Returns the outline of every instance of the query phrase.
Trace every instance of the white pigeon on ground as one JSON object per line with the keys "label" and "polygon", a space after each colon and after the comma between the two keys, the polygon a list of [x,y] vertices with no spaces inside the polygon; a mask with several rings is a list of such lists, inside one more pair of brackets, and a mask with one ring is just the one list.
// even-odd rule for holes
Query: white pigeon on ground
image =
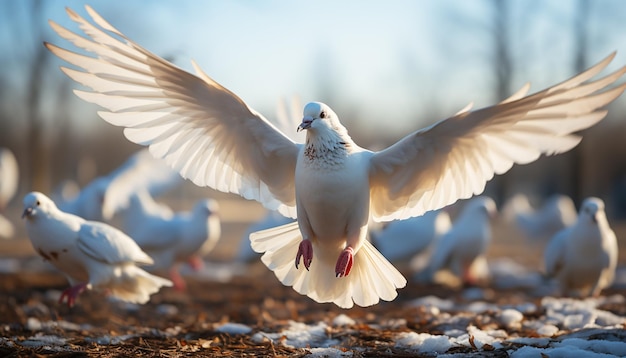
{"label": "white pigeon on ground", "polygon": [[546,275],[555,278],[559,283],[564,294],[579,296],[598,296],[603,289],[609,287],[613,281],[616,269],[618,256],[618,246],[615,234],[610,227],[604,210],[605,206],[602,200],[593,196],[584,200],[575,223],[559,232],[550,240],[544,252],[544,259]]}
{"label": "white pigeon on ground", "polygon": [[448,270],[462,283],[472,285],[483,283],[488,279],[488,270],[486,264],[486,253],[492,238],[492,233],[490,220],[495,217],[497,212],[495,202],[488,196],[479,196],[471,199],[466,203],[458,217],[454,222],[452,227],[438,240],[424,270],[417,275],[421,280],[436,281],[436,275],[439,271]]}
{"label": "white pigeon on ground", "polygon": [[61,201],[58,205],[61,210],[74,214],[89,220],[99,221],[112,219],[117,212],[128,206],[128,198],[134,193],[140,190],[147,190],[153,195],[159,195],[182,182],[182,179],[178,173],[172,170],[161,160],[155,158],[146,150],[140,150],[128,158],[123,164],[106,175],[96,178],[79,191],[78,195],[68,200]]}
{"label": "white pigeon on ground", "polygon": [[58,202],[58,207],[61,211],[78,216],[86,220],[97,221],[103,221],[102,208],[106,191],[110,182],[108,178],[104,177],[98,177],[77,192],[79,193],[75,196]]}
{"label": "white pigeon on ground", "polygon": [[0,148],[0,213],[6,208],[8,204],[15,195],[17,191],[19,182],[19,169],[16,157],[10,149],[6,148]]}
{"label": "white pigeon on ground", "polygon": [[4,215],[0,214],[0,239],[11,239],[15,234],[15,229],[12,222],[7,218]]}
{"label": "white pigeon on ground", "polygon": [[532,240],[543,239],[548,239],[554,236],[560,230],[571,225],[576,221],[577,213],[573,200],[569,196],[563,195],[555,195],[551,196],[537,209],[532,208],[526,196],[516,195],[510,200],[509,205],[516,207],[515,213],[510,218],[526,237]]}
{"label": "white pigeon on ground", "polygon": [[26,230],[35,251],[62,272],[72,286],[63,292],[58,302],[62,302],[66,299],[69,306],[73,306],[78,295],[84,291],[93,289],[106,290],[112,297],[132,303],[146,303],[151,295],[159,291],[161,287],[173,285],[171,281],[152,275],[142,269],[137,265],[151,265],[153,261],[131,238],[114,227],[99,222],[87,221],[77,216],[59,210],[50,198],[39,192],[32,192],[23,197],[24,211],[22,217],[26,219]]}
{"label": "white pigeon on ground", "polygon": [[19,182],[19,169],[17,161],[12,151],[7,148],[0,148],[0,238],[9,239],[13,237],[15,233],[15,230],[11,221],[2,214],[4,212],[8,204],[16,194]]}
{"label": "white pigeon on ground", "polygon": [[156,272],[168,272],[175,288],[181,290],[186,289],[186,284],[178,270],[178,263],[186,262],[196,271],[202,267],[202,257],[210,252],[216,245],[221,234],[221,225],[219,215],[219,206],[216,200],[206,199],[197,201],[191,212],[174,212],[168,207],[158,203],[145,191],[140,191],[131,196],[128,208],[122,212],[123,229],[141,248],[153,258],[155,264],[147,269]]}
{"label": "white pigeon on ground", "polygon": [[448,231],[452,226],[449,214],[445,211],[441,210],[430,211],[421,216],[412,217],[407,219],[392,221],[379,230],[370,230],[370,237],[375,246],[386,258],[392,262],[410,259],[414,256],[423,252],[442,235]]}
{"label": "white pigeon on ground", "polygon": [[613,54],[590,69],[564,82],[527,97],[528,85],[497,105],[473,111],[468,108],[427,128],[413,132],[389,148],[375,152],[358,147],[330,107],[318,101],[305,105],[299,130],[307,130],[306,144],[295,143],[233,93],[210,78],[193,62],[197,75],[188,73],[136,44],[108,23],[90,7],[85,7],[97,27],[68,8],[68,14],[89,37],[84,38],[51,21],[52,28],[62,37],[96,57],[91,57],[45,43],[50,52],[83,70],[62,68],[62,72],[93,91],[74,91],[80,98],[107,108],[97,113],[106,121],[125,128],[124,133],[129,140],[150,147],[150,152],[199,186],[206,186],[259,201],[267,208],[297,219],[296,223],[252,234],[252,245],[280,281],[318,302],[332,302],[341,307],[370,306],[382,300],[393,300],[407,281],[366,239],[370,216],[377,221],[387,221],[421,215],[482,192],[489,179],[510,169],[514,163],[530,163],[544,154],[551,155],[570,150],[580,142],[581,136],[571,134],[594,125],[607,115],[601,108],[622,94],[625,85],[605,90],[626,72],[626,67],[594,82],[587,81],[610,64]]}

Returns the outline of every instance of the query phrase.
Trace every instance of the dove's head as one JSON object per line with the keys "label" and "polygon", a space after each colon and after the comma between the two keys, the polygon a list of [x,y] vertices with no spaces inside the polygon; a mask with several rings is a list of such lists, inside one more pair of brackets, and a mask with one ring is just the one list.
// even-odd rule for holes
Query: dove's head
{"label": "dove's head", "polygon": [[585,220],[585,222],[592,222],[597,225],[599,219],[605,216],[604,211],[604,203],[601,199],[594,197],[589,197],[583,201],[581,209],[579,215],[579,220]]}
{"label": "dove's head", "polygon": [[330,107],[323,103],[319,102],[311,102],[304,106],[302,123],[299,126],[297,130],[298,132],[302,130],[323,131],[324,129],[328,129],[339,132],[345,132],[345,128],[341,124],[336,114]]}
{"label": "dove's head", "polygon": [[477,210],[485,213],[488,217],[494,219],[497,214],[497,207],[493,199],[487,196],[479,196],[474,198],[468,203],[471,209]]}
{"label": "dove's head", "polygon": [[31,192],[25,196],[23,200],[24,210],[22,216],[22,218],[26,217],[28,219],[34,218],[39,214],[48,212],[56,207],[53,201],[43,194],[39,192]]}
{"label": "dove's head", "polygon": [[217,201],[212,199],[208,199],[204,200],[201,200],[196,203],[194,207],[194,212],[199,214],[204,217],[208,217],[213,215],[217,215],[219,211],[219,205]]}

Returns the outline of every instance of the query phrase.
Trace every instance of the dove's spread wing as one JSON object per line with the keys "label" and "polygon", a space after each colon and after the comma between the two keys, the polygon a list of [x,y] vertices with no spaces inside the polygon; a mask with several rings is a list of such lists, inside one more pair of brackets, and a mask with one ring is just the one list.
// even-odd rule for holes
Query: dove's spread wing
{"label": "dove's spread wing", "polygon": [[[211,79],[194,64],[197,76],[183,70],[144,49],[128,39],[87,6],[88,12],[101,29],[91,24],[71,10],[67,10],[71,19],[77,22],[90,39],[83,38],[51,21],[51,26],[58,34],[88,52],[96,54],[96,58],[80,55],[49,44],[45,44],[55,55],[72,64],[82,68],[84,72],[62,68],[69,77],[93,90],[93,92],[75,91],[83,100],[100,105],[109,111],[98,112],[102,118],[115,125],[125,127],[125,136],[133,142],[150,146],[150,152],[157,157],[162,158],[173,168],[200,186],[208,186],[221,191],[236,193],[246,198],[258,200],[269,209],[279,209],[283,214],[295,217],[295,197],[294,174],[299,146],[289,139],[259,114],[247,106],[240,98]],[[123,41],[111,35],[118,35]]]}
{"label": "dove's spread wing", "polygon": [[163,193],[181,183],[182,179],[179,174],[166,165],[164,161],[153,157],[146,149],[139,151],[131,156],[123,165],[109,175],[110,181],[104,196],[104,201],[102,204],[102,212],[105,219],[110,220],[116,212],[129,206],[129,198],[135,193],[146,189],[150,196],[157,196]]}
{"label": "dove's spread wing", "polygon": [[571,133],[587,128],[601,120],[607,113],[601,108],[619,96],[624,91],[625,84],[603,92],[599,92],[619,79],[626,71],[626,66],[597,81],[584,83],[607,66],[614,56],[613,54],[586,71],[562,83],[532,95],[525,97],[528,86],[497,105],[474,111],[462,111],[454,116],[411,134],[385,150],[375,153],[371,160],[370,172],[372,213],[375,219],[384,221],[420,215],[427,211],[440,208],[483,191],[486,183],[496,174],[501,174],[509,170],[514,163],[523,164],[534,161],[542,154],[551,155],[567,151],[577,145],[582,138]]}
{"label": "dove's spread wing", "polygon": [[78,247],[87,255],[99,261],[111,264],[115,264],[129,262],[134,262],[142,264],[153,264],[153,260],[141,250],[139,246],[129,237],[120,231],[106,224],[97,222],[87,222],[82,225],[78,233],[79,237],[77,243]]}

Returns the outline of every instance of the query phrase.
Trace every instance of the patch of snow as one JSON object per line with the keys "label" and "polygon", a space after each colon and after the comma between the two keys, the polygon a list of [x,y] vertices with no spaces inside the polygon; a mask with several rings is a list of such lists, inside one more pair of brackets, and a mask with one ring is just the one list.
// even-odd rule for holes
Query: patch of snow
{"label": "patch of snow", "polygon": [[86,341],[92,343],[90,342],[96,343],[102,345],[116,345],[121,343],[125,341],[126,340],[136,337],[136,335],[134,334],[126,334],[128,335],[112,336],[108,335],[99,337],[88,337],[85,339]]}
{"label": "patch of snow", "polygon": [[442,335],[432,335],[427,333],[403,332],[398,334],[395,340],[395,346],[399,348],[407,348],[422,353],[429,352],[441,354],[446,352],[452,347],[452,343],[450,337]]}
{"label": "patch of snow", "polygon": [[549,324],[545,324],[540,327],[536,330],[536,333],[542,336],[549,337],[553,336],[559,332],[559,328],[553,325]]}
{"label": "patch of snow", "polygon": [[412,306],[437,307],[439,310],[443,310],[447,311],[455,308],[455,304],[452,300],[446,299],[442,299],[435,296],[429,295],[414,300],[409,304]]}
{"label": "patch of snow", "polygon": [[179,310],[177,306],[170,304],[161,304],[157,306],[156,311],[158,315],[167,316],[174,316],[178,314]]}
{"label": "patch of snow", "polygon": [[259,343],[263,342],[268,339],[274,342],[278,342],[287,347],[298,348],[316,347],[317,348],[326,348],[338,345],[340,343],[338,340],[329,338],[328,334],[329,328],[323,321],[313,325],[309,325],[293,321],[289,321],[289,327],[277,333],[258,332],[252,336],[252,341]]}
{"label": "patch of snow", "polygon": [[333,321],[333,326],[350,326],[355,324],[356,322],[348,316],[344,314],[339,314],[341,315],[336,316]]}
{"label": "patch of snow", "polygon": [[38,319],[33,317],[29,317],[26,323],[25,328],[32,331],[54,331],[60,329],[67,331],[74,331],[87,330],[91,329],[91,326],[86,324],[80,325],[62,320],[56,321],[49,321],[43,322]]}
{"label": "patch of snow", "polygon": [[311,354],[306,357],[314,357],[333,358],[340,357],[353,356],[353,353],[350,351],[344,351],[334,348],[312,348],[308,349]]}
{"label": "patch of snow", "polygon": [[251,332],[252,328],[246,325],[237,323],[225,323],[214,329],[218,332],[232,334],[247,334]]}

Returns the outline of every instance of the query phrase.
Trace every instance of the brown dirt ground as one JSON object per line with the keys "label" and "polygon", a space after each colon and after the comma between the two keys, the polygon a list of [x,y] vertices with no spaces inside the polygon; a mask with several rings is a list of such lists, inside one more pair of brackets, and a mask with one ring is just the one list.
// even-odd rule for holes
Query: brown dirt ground
{"label": "brown dirt ground", "polygon": [[[71,308],[58,304],[52,292],[63,290],[67,285],[65,279],[57,273],[25,272],[0,274],[0,357],[81,357],[85,356],[112,357],[148,356],[153,357],[274,356],[303,356],[309,354],[307,350],[286,347],[278,342],[255,343],[250,336],[258,331],[277,332],[291,320],[305,323],[326,322],[330,327],[334,316],[344,313],[357,322],[354,326],[328,329],[328,336],[341,339],[343,349],[352,351],[354,356],[372,357],[383,356],[415,356],[415,354],[394,348],[393,335],[397,332],[410,331],[434,334],[442,333],[444,328],[435,324],[432,315],[425,309],[405,304],[415,298],[431,295],[463,302],[461,292],[438,286],[421,286],[411,283],[399,292],[398,298],[392,302],[384,302],[373,307],[344,310],[330,304],[318,304],[280,284],[270,272],[258,261],[248,266],[247,275],[238,277],[227,283],[200,281],[189,277],[186,293],[165,289],[153,296],[150,302],[134,309],[104,299],[96,292],[87,292],[80,297],[76,306]],[[529,267],[540,267],[541,256],[521,241],[511,236],[507,230],[496,227],[494,244],[490,252],[489,257],[503,257],[514,251],[516,261]],[[28,347],[13,343],[24,341],[36,333],[28,329],[28,319],[36,318],[42,322],[55,322],[66,321],[79,325],[79,329],[66,329],[61,325],[46,332],[65,338],[67,350],[56,350],[46,346]],[[28,257],[32,255],[28,240],[15,240],[0,244],[0,256]],[[538,302],[540,298],[528,296],[523,290],[498,291],[489,301],[497,303]],[[217,325],[228,322],[241,323],[252,327],[251,334],[226,334],[216,330]],[[495,357],[505,356],[507,351],[458,347],[458,353],[476,354]],[[210,259],[229,257],[234,250],[233,239],[230,245],[221,243]],[[240,235],[247,226],[241,223],[231,224],[225,222],[226,237]],[[116,344],[104,344],[94,341],[95,337],[120,337],[129,334],[135,335]],[[498,324],[487,316],[470,317],[476,327]],[[604,308],[620,315],[626,315],[626,307],[617,305]],[[163,307],[173,307],[175,314],[162,311]],[[608,290],[605,294],[624,294],[624,291]],[[619,262],[624,265],[626,258],[623,251]],[[622,252],[626,246],[625,241],[620,241]],[[351,350],[357,346],[364,350]]]}

